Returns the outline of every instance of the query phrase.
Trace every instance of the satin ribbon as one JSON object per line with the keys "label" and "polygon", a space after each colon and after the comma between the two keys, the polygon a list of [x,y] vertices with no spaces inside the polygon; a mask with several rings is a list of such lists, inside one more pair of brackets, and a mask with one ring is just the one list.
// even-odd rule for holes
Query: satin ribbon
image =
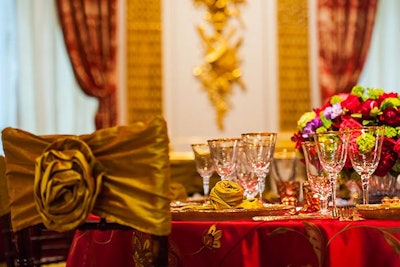
{"label": "satin ribbon", "polygon": [[[52,230],[63,231],[78,224],[88,211],[96,215],[123,225],[129,226],[146,233],[157,235],[166,235],[170,233],[171,227],[170,201],[172,196],[170,185],[169,142],[166,124],[164,118],[158,117],[148,123],[139,122],[128,126],[119,126],[98,130],[91,134],[75,136],[71,135],[54,135],[38,136],[16,128],[5,128],[2,133],[3,144],[6,160],[6,176],[9,190],[13,231],[17,231],[29,226],[48,221]],[[88,204],[87,210],[79,211],[75,208],[83,198]],[[56,144],[72,142],[71,139],[76,141],[71,149]],[[91,176],[93,181],[79,188],[85,182],[85,176]],[[68,191],[68,183],[78,187],[77,191],[72,190]],[[35,165],[38,158],[38,169],[35,183]],[[63,211],[59,218],[55,215],[58,209]],[[59,202],[53,200],[58,198],[64,200]],[[67,183],[59,183],[60,179]],[[57,172],[58,168],[64,171]]]}

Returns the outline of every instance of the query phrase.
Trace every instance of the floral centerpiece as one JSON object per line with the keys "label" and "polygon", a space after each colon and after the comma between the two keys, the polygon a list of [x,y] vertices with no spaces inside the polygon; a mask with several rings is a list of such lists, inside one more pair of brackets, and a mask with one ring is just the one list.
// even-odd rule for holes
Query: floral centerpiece
{"label": "floral centerpiece", "polygon": [[[394,92],[386,93],[382,88],[365,88],[359,85],[355,85],[350,93],[343,93],[334,95],[321,107],[303,114],[298,121],[298,132],[293,135],[292,139],[296,144],[296,149],[302,154],[301,142],[312,139],[312,134],[322,132],[333,130],[339,130],[353,127],[364,126],[373,126],[382,125],[385,129],[385,134],[380,162],[374,174],[378,176],[384,176],[389,173],[394,176],[400,175],[400,142],[399,138],[400,134],[400,96]],[[347,160],[346,164],[339,179],[359,179],[359,177],[353,169],[350,160]]]}

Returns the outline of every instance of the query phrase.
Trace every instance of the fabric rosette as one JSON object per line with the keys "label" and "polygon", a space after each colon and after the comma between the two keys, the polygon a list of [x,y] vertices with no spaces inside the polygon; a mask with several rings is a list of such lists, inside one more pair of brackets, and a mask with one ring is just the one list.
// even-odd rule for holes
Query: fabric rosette
{"label": "fabric rosette", "polygon": [[59,139],[50,144],[36,160],[34,187],[34,197],[37,209],[43,220],[44,225],[49,229],[62,232],[71,230],[84,223],[94,206],[101,187],[103,173],[100,165],[96,160],[90,148],[86,143],[75,137],[68,137]]}
{"label": "fabric rosette", "polygon": [[212,205],[216,210],[233,208],[240,204],[243,200],[244,191],[242,187],[238,184],[232,181],[218,181],[212,189],[210,193],[210,200]]}

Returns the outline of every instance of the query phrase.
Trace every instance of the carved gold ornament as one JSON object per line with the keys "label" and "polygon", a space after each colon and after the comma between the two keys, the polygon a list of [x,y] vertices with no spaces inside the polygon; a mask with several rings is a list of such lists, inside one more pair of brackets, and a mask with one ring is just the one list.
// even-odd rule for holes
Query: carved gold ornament
{"label": "carved gold ornament", "polygon": [[220,130],[224,130],[224,119],[231,106],[231,104],[228,98],[232,93],[232,89],[233,85],[238,84],[245,91],[245,85],[242,79],[242,74],[239,67],[240,61],[237,55],[238,48],[241,46],[242,38],[237,35],[237,29],[236,25],[228,25],[228,22],[239,22],[238,25],[243,25],[240,20],[240,15],[239,4],[245,4],[246,0],[194,0],[194,3],[199,6],[206,6],[207,10],[205,16],[205,20],[209,23],[211,34],[206,34],[205,28],[199,24],[197,27],[198,32],[203,42],[205,58],[204,63],[194,69],[194,74],[201,82],[204,90],[208,92],[209,99],[216,110],[216,114],[217,124]]}

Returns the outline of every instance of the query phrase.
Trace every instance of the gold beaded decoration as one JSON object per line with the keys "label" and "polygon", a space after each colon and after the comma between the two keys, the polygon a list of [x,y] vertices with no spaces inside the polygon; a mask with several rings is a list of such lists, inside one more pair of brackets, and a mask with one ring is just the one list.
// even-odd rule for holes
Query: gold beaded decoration
{"label": "gold beaded decoration", "polygon": [[197,29],[203,43],[204,51],[204,63],[198,66],[194,70],[194,74],[200,81],[204,90],[208,93],[209,99],[216,111],[216,119],[217,125],[220,130],[224,130],[224,119],[231,106],[229,101],[229,97],[232,93],[232,89],[233,85],[238,84],[244,91],[245,87],[242,77],[241,71],[239,67],[240,61],[237,55],[237,51],[241,45],[242,39],[237,33],[238,27],[228,23],[235,19],[240,21],[240,4],[244,4],[246,0],[193,0],[196,6],[205,6],[207,10],[205,15],[205,19],[208,23],[209,29],[211,29],[211,33],[206,33],[206,28],[198,24]]}
{"label": "gold beaded decoration", "polygon": [[126,2],[126,77],[127,97],[127,119],[128,123],[139,120],[145,121],[157,115],[162,114],[162,32],[161,9],[161,0],[130,0]]}

